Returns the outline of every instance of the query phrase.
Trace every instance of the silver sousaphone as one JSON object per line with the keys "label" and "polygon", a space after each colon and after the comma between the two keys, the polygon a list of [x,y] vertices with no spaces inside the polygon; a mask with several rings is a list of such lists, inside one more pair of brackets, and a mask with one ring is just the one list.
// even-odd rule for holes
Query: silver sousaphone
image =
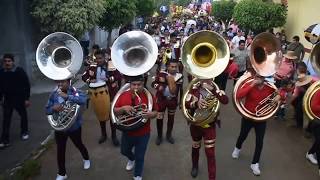
{"label": "silver sousaphone", "polygon": [[[130,31],[123,34],[117,38],[112,47],[111,52],[111,57],[113,64],[118,71],[125,75],[130,76],[136,76],[141,75],[145,73],[151,69],[154,65],[157,59],[158,53],[158,48],[156,43],[152,37],[146,33],[141,31]],[[111,116],[112,122],[116,125],[118,129],[128,131],[136,129],[144,125],[148,121],[142,117],[142,112],[146,110],[151,111],[153,106],[153,101],[151,93],[144,87],[144,92],[148,98],[148,104],[140,103],[134,107],[137,113],[134,115],[115,116],[114,111],[115,104],[121,94],[125,92],[130,90],[130,85],[131,84],[127,83],[117,92],[111,105]],[[141,99],[137,94],[138,99]]]}
{"label": "silver sousaphone", "polygon": [[[63,80],[68,79],[74,76],[80,69],[82,64],[83,58],[83,53],[82,48],[79,42],[74,37],[69,34],[62,32],[55,32],[45,37],[40,43],[37,48],[36,55],[36,61],[39,68],[42,73],[47,77],[53,80]],[[55,130],[60,131],[65,130],[71,127],[75,121],[78,114],[80,110],[80,106],[78,104],[67,101],[63,104],[64,110],[58,113],[54,113],[50,115],[46,115],[50,124]],[[57,92],[61,89],[57,88]]]}

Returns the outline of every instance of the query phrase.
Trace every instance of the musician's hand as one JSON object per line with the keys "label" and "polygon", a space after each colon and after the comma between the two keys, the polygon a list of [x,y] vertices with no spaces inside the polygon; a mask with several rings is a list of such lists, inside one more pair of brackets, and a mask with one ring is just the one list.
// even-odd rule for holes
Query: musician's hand
{"label": "musician's hand", "polygon": [[67,99],[68,98],[68,94],[67,94],[64,92],[61,91],[57,94],[59,94],[59,96],[63,97],[61,98]]}
{"label": "musician's hand", "polygon": [[151,119],[156,117],[157,113],[156,113],[152,111],[143,111],[142,113],[142,117],[146,119]]}
{"label": "musician's hand", "polygon": [[89,69],[89,74],[90,76],[94,76],[94,71],[90,70]]}
{"label": "musician's hand", "polygon": [[96,81],[96,79],[90,79],[90,83],[95,83]]}
{"label": "musician's hand", "polygon": [[275,95],[277,96],[273,99],[277,102],[279,102],[281,98],[281,96],[278,94],[279,95]]}
{"label": "musician's hand", "polygon": [[132,106],[126,105],[128,106],[123,106],[122,108],[123,112],[127,113],[127,114],[131,115],[137,112],[136,111]]}
{"label": "musician's hand", "polygon": [[208,107],[208,104],[204,99],[200,98],[198,102],[198,108],[200,109],[204,109]]}
{"label": "musician's hand", "polygon": [[220,96],[226,95],[224,94],[226,93],[222,90],[218,90],[220,89],[216,90],[216,94]]}
{"label": "musician's hand", "polygon": [[25,107],[29,107],[31,104],[29,100],[25,100]]}
{"label": "musician's hand", "polygon": [[59,112],[63,110],[63,106],[61,104],[57,104],[52,107],[53,111],[58,112]]}

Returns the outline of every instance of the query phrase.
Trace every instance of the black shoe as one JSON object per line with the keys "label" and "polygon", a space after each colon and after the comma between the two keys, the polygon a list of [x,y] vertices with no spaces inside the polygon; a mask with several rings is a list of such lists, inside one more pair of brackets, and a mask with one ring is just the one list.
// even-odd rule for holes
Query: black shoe
{"label": "black shoe", "polygon": [[156,145],[158,145],[159,146],[162,142],[162,137],[157,137],[156,141]]}
{"label": "black shoe", "polygon": [[175,141],[174,140],[172,136],[167,136],[167,138],[166,138],[169,143],[174,144]]}
{"label": "black shoe", "polygon": [[191,171],[191,175],[193,178],[197,177],[198,173],[198,168],[193,167]]}
{"label": "black shoe", "polygon": [[98,142],[100,144],[104,143],[107,139],[107,137],[105,136],[101,136]]}
{"label": "black shoe", "polygon": [[118,137],[112,137],[112,141],[114,146],[117,147],[121,144],[120,143],[118,139],[116,138]]}

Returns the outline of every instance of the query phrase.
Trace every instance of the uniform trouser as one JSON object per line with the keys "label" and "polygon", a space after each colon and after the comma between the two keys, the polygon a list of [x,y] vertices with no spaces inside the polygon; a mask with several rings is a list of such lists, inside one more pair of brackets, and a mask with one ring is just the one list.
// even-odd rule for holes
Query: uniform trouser
{"label": "uniform trouser", "polygon": [[66,144],[69,136],[75,146],[79,149],[84,160],[89,160],[89,157],[88,152],[82,141],[81,134],[81,128],[78,128],[77,130],[70,132],[59,131],[55,131],[55,138],[57,146],[57,154],[58,170],[58,174],[63,176],[66,174],[65,161]]}
{"label": "uniform trouser", "polygon": [[168,116],[167,127],[167,131],[166,135],[167,137],[171,137],[174,123],[174,118],[177,105],[177,100],[175,97],[174,99],[168,100],[157,101],[159,109],[158,110],[157,125],[158,137],[162,137],[163,125],[164,114],[166,109],[168,109]]}
{"label": "uniform trouser", "polygon": [[201,141],[203,137],[204,141],[205,151],[207,158],[207,162],[208,174],[209,180],[215,180],[216,176],[216,172],[215,153],[215,143],[216,133],[215,126],[214,126],[207,128],[203,128],[199,126],[190,125],[190,131],[192,138],[193,142],[192,149],[192,164],[194,168],[198,168],[199,155],[199,151],[201,146]]}
{"label": "uniform trouser", "polygon": [[317,125],[317,127],[312,128],[312,133],[313,131],[314,137],[315,137],[314,142],[312,146],[308,152],[309,154],[313,154],[316,153],[316,155],[318,163],[318,167],[320,170],[320,125]]}
{"label": "uniform trouser", "polygon": [[29,133],[28,132],[28,124],[27,111],[23,101],[19,102],[21,103],[9,104],[5,103],[3,106],[3,124],[2,135],[1,140],[5,142],[9,142],[9,138],[11,121],[14,108],[17,111],[21,119],[21,125],[20,123],[21,130],[21,134]]}
{"label": "uniform trouser", "polygon": [[[150,137],[150,133],[147,134],[142,136],[129,136],[125,133],[122,134],[121,145],[121,154],[122,154],[127,157],[130,161],[135,161],[134,177],[135,176],[142,176],[143,169],[144,163],[144,159],[147,148],[148,142]],[[133,153],[133,149],[134,147],[134,151]]]}
{"label": "uniform trouser", "polygon": [[236,146],[239,149],[241,149],[243,143],[246,139],[252,127],[253,128],[255,129],[256,137],[256,145],[254,155],[252,162],[252,164],[258,163],[260,159],[261,151],[262,153],[263,143],[266,127],[266,121],[262,122],[254,122],[253,120],[245,119],[247,118],[242,118],[241,123],[241,129],[240,134],[237,141]]}

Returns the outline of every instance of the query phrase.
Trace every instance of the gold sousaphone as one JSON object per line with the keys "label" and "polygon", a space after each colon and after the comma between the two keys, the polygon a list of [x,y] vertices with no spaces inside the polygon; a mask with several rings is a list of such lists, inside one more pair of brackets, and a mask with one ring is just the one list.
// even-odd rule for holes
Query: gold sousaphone
{"label": "gold sousaphone", "polygon": [[[146,33],[141,31],[130,31],[123,34],[117,38],[112,47],[111,52],[111,57],[113,64],[118,71],[125,75],[130,76],[136,76],[141,75],[145,73],[151,69],[154,65],[157,59],[158,53],[158,48],[156,43],[152,37]],[[118,129],[128,131],[141,127],[147,120],[142,117],[142,111],[149,110],[147,111],[152,111],[153,101],[151,93],[144,87],[144,92],[148,98],[148,104],[141,103],[134,107],[137,113],[132,116],[131,115],[117,116],[114,113],[114,107],[120,95],[126,91],[130,91],[130,85],[131,84],[127,83],[117,92],[111,105],[111,116],[112,122],[116,125]],[[137,97],[141,100],[141,98],[135,93]]]}
{"label": "gold sousaphone", "polygon": [[[255,72],[256,73],[261,76],[266,77],[272,76],[276,71],[279,65],[282,55],[281,53],[280,42],[273,34],[269,33],[259,33],[254,39],[251,46],[250,59],[251,64]],[[256,109],[256,113],[251,112],[245,108],[243,102],[236,99],[236,95],[239,89],[241,89],[244,85],[249,84],[254,80],[254,75],[248,72],[247,71],[244,75],[239,78],[234,87],[233,96],[233,101],[236,108],[240,114],[247,118],[257,121],[264,121],[274,115],[278,109],[280,104],[276,99],[277,93],[277,87],[272,83],[266,81],[263,83],[272,88],[276,91],[264,99],[257,105]]]}
{"label": "gold sousaphone", "polygon": [[[319,92],[320,88],[320,81],[316,81],[308,88],[304,96],[303,101],[303,105],[304,111],[307,116],[310,120],[319,119],[320,119],[320,117],[316,116],[314,112],[312,111],[311,107],[311,103],[315,93]],[[313,68],[318,75],[320,75],[320,43],[318,43],[313,49],[310,55],[310,60],[313,67]]]}
{"label": "gold sousaphone", "polygon": [[222,73],[227,66],[229,61],[230,54],[228,45],[224,38],[218,34],[212,31],[199,31],[199,32],[192,34],[185,42],[182,47],[182,63],[186,71],[196,77],[189,84],[183,96],[182,103],[182,107],[183,113],[187,121],[195,125],[200,126],[210,123],[214,121],[219,109],[220,105],[218,100],[210,91],[206,89],[202,94],[204,98],[210,105],[207,109],[196,109],[195,113],[192,116],[185,105],[187,94],[188,96],[189,91],[203,79],[212,79],[210,85],[214,87],[218,90],[218,86],[213,82],[213,78],[217,76]]}

